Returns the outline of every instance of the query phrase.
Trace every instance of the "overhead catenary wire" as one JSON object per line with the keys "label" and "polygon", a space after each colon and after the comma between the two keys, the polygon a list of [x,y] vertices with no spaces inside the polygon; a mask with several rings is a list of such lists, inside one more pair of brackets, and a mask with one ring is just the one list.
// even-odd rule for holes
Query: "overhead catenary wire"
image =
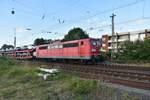
{"label": "overhead catenary wire", "polygon": [[[54,11],[49,13],[48,12],[46,12],[46,9],[45,9],[44,4],[42,6],[43,9],[44,9],[44,13],[43,12],[39,12],[41,9],[38,9],[30,6],[22,2],[17,0],[14,0],[15,3],[19,4],[19,5],[21,5],[30,11],[29,11],[34,12],[33,16],[36,13],[36,15],[38,15],[41,16],[42,15],[42,18],[45,18],[46,17],[46,18],[52,18],[52,16],[54,16],[55,14],[60,13],[60,10],[59,11]],[[77,3],[78,0],[75,1],[75,2],[74,2],[70,5],[70,7],[73,7],[73,5]],[[62,7],[60,9],[64,9],[64,7]],[[57,19],[61,19],[59,17]],[[42,0],[42,2],[45,2]],[[67,3],[64,3],[64,4],[67,4]],[[43,17],[43,16],[45,16]],[[62,12],[62,11],[61,11]],[[37,12],[38,12],[38,13]]]}
{"label": "overhead catenary wire", "polygon": [[[138,22],[136,21],[146,20],[150,19],[150,16],[146,16],[148,17],[143,17],[145,18],[141,17],[143,18],[132,19],[120,22],[116,23],[116,25],[126,24],[131,23]],[[104,25],[97,27],[94,28],[93,26],[93,30],[96,29],[110,27],[112,25],[110,24],[106,24],[108,25]],[[86,30],[90,30],[90,28],[86,28]]]}
{"label": "overhead catenary wire", "polygon": [[[22,13],[31,15],[35,17],[41,16],[40,12],[39,14],[38,12],[37,14],[38,10],[35,11],[35,8],[32,8],[28,9],[28,5],[25,4],[19,1],[19,3],[17,0],[13,0],[13,2],[19,5],[21,5],[22,8],[20,9],[18,9],[19,13]],[[16,9],[15,8],[15,10],[16,10]],[[21,11],[19,11],[19,10],[20,10]]]}
{"label": "overhead catenary wire", "polygon": [[[150,16],[149,16],[142,18],[132,19],[124,21],[123,21],[116,23],[116,25],[127,24],[136,22],[142,20],[146,20],[150,19]],[[105,24],[107,25],[103,25],[98,27],[94,27],[94,26],[91,28],[92,27],[88,28],[83,29],[87,31],[90,30],[96,30],[103,31],[103,28],[110,28],[111,24]],[[55,32],[51,31],[46,31],[41,33],[45,34],[43,33],[52,34],[58,35],[62,34],[62,35],[66,33]],[[56,33],[58,34],[55,34]]]}
{"label": "overhead catenary wire", "polygon": [[101,15],[109,12],[113,12],[111,11],[122,9],[136,4],[140,3],[144,1],[147,1],[145,0],[136,0],[136,1],[126,4],[119,6],[115,8],[109,9],[104,11],[98,12],[98,13],[91,16],[88,16],[86,19],[85,17],[73,20],[67,20],[65,21],[69,24],[67,25],[74,23],[72,22],[76,22],[76,23],[82,20],[84,20],[92,18],[98,15]]}
{"label": "overhead catenary wire", "polygon": [[[115,10],[121,9],[126,7],[131,6],[133,5],[145,1],[145,0],[137,0],[131,3],[128,3],[129,4],[122,5],[112,9],[108,9],[109,10],[103,11],[96,14],[88,17],[88,18],[93,17],[104,13],[110,12]],[[27,6],[27,9],[29,9],[29,10],[37,12],[39,10],[35,9],[36,8],[30,7],[30,6]],[[38,14],[40,16],[42,15],[41,19],[45,19],[46,16],[48,16],[48,14],[46,14],[45,13],[43,14],[42,12],[39,12],[42,13],[42,14]],[[23,3],[19,1],[16,0],[14,0],[16,2],[26,7],[26,4]],[[57,18],[57,20],[56,21],[58,21],[58,23],[60,23],[59,20],[62,20],[63,23],[64,23],[64,19]],[[65,20],[65,22],[71,23],[71,21],[68,20]],[[79,21],[80,19],[79,20],[76,20],[76,21]],[[78,0],[76,2],[78,2]],[[44,6],[43,6],[44,9]],[[57,13],[57,12],[54,12]],[[53,13],[50,13],[53,14]],[[85,18],[84,19],[85,20]],[[43,2],[44,2],[44,1]],[[51,16],[51,15],[50,15]],[[72,20],[73,21],[73,20]],[[74,21],[75,21],[75,20]],[[69,21],[69,22],[68,21]]]}
{"label": "overhead catenary wire", "polygon": [[39,15],[39,13],[43,13],[38,11],[42,10],[40,9],[29,6],[29,4],[24,4],[26,3],[19,1],[21,0],[17,1],[19,0],[14,0],[15,3],[20,5],[33,12],[37,12],[36,13],[38,12]]}
{"label": "overhead catenary wire", "polygon": [[146,1],[143,2],[142,12],[142,16],[144,19],[145,11],[145,5]]}
{"label": "overhead catenary wire", "polygon": [[99,12],[93,15],[86,17],[85,16],[82,18],[78,18],[75,20],[69,20],[72,21],[78,21],[87,19],[92,18],[96,16],[101,15],[107,13],[112,12],[116,10],[122,9],[136,4],[140,3],[144,1],[147,1],[145,0],[137,0],[135,1],[127,4],[121,5],[120,6],[110,9],[108,9],[104,11]]}
{"label": "overhead catenary wire", "polygon": [[[115,25],[130,24],[130,23],[134,23],[134,22],[141,21],[141,20],[147,20],[150,19],[150,16],[144,17],[144,18],[142,17],[141,18],[136,18],[136,19],[130,19],[131,20],[121,21],[121,22],[118,22]],[[110,28],[111,24],[106,24],[106,25],[98,26],[98,27],[94,27],[93,25],[92,27],[86,28],[84,30],[89,31],[90,30],[91,31],[91,30],[100,30],[101,31],[103,30],[103,28]],[[62,32],[61,34],[63,34]],[[58,32],[59,33],[59,32]],[[59,35],[59,34],[58,35]]]}
{"label": "overhead catenary wire", "polygon": [[[146,0],[137,0],[134,2],[130,3],[120,6],[117,7],[112,9],[108,9],[108,10],[100,12],[94,15],[92,15],[92,17],[95,16],[100,15],[104,13],[111,12],[111,11],[121,9],[126,7],[131,6],[135,4],[140,3]],[[48,27],[58,27],[56,26],[60,24],[61,23],[56,23],[56,24],[51,25]],[[107,27],[111,25],[103,25],[103,27]],[[42,17],[44,20],[45,15],[44,17],[44,13]],[[91,16],[87,16],[90,17],[91,19]],[[80,20],[79,18],[78,22]],[[70,22],[71,21],[67,22],[70,23]],[[41,15],[40,13],[39,15]],[[59,20],[58,18],[57,20]],[[65,25],[67,25],[66,23]],[[94,27],[93,29],[95,29]],[[15,1],[16,1],[17,0],[15,0]],[[57,12],[56,11],[56,13],[57,13]],[[85,21],[85,18],[84,19]],[[67,21],[68,21],[68,20],[67,19]]]}
{"label": "overhead catenary wire", "polygon": [[[65,20],[71,22],[83,20],[94,17],[95,16],[110,12],[116,10],[124,8],[130,6],[134,5],[141,2],[146,1],[144,0],[136,0],[136,1],[123,5],[119,6],[115,8],[110,9],[100,12],[99,12],[96,14],[89,16],[86,18],[85,19],[85,15],[83,18],[79,18],[72,20]],[[25,9],[31,10],[29,11],[36,12],[37,14],[37,11],[39,16],[41,16],[42,14],[42,19],[46,17],[46,16],[49,17],[53,17],[51,16],[57,13],[59,13],[59,11],[54,12],[50,13],[45,13],[43,14],[43,12],[39,12],[41,10],[36,9],[25,4],[19,1],[15,0],[13,0],[17,3],[18,3],[23,6],[27,8]],[[79,1],[77,0],[76,2],[71,5],[72,8],[72,5],[77,3]],[[62,7],[61,9],[63,9]]]}

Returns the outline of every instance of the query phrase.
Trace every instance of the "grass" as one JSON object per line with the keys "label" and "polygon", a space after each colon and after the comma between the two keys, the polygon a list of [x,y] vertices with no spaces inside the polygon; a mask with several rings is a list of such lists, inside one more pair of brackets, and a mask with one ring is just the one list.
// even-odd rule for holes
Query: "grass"
{"label": "grass", "polygon": [[[111,98],[114,96],[115,98],[115,90],[110,88],[103,88],[99,81],[91,80],[84,80],[79,78],[79,77],[63,73],[62,71],[54,76],[49,76],[47,80],[43,80],[43,78],[38,76],[39,70],[38,71],[36,66],[32,65],[32,67],[29,67],[25,64],[20,64],[16,63],[16,61],[12,59],[4,57],[0,57],[0,100],[86,100],[95,100],[95,96],[100,98],[97,100],[106,100]],[[127,100],[131,97],[126,93],[124,94],[123,94],[120,100]],[[135,100],[137,99],[133,99],[131,100]]]}
{"label": "grass", "polygon": [[[55,99],[63,97],[66,98],[66,96],[70,95],[69,99],[70,98],[72,97],[76,100],[75,95],[85,95],[96,89],[98,86],[99,81],[82,80],[79,78],[75,76],[71,76],[63,73],[61,72],[54,76],[50,76],[45,82],[41,77],[38,76],[38,72],[39,72],[36,68],[26,67],[22,64],[18,64],[14,61],[16,60],[6,58],[1,56],[0,61],[0,100],[21,100],[33,100],[31,99],[40,100],[44,100]],[[79,96],[76,97],[79,98]]]}

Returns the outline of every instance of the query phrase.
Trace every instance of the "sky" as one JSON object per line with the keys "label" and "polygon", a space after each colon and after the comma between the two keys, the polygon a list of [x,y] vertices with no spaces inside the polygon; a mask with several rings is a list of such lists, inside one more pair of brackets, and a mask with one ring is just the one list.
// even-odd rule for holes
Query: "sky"
{"label": "sky", "polygon": [[[150,28],[150,12],[149,14],[150,6],[150,0],[0,0],[0,47],[4,44],[9,44],[13,45],[14,37],[14,33],[16,33],[17,41],[17,46],[21,46],[26,45],[33,44],[34,39],[38,38],[53,39],[51,40],[58,39],[62,39],[67,32],[71,29],[75,27],[80,27],[89,34],[90,37],[95,38],[100,38],[104,34],[111,34],[111,19],[110,17],[114,12],[115,16],[115,32],[125,32],[146,29]],[[14,10],[14,14],[10,13]]]}

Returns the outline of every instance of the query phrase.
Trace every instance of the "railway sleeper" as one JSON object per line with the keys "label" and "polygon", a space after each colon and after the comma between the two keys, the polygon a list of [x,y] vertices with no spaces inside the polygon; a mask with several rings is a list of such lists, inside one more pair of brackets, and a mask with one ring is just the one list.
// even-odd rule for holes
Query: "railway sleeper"
{"label": "railway sleeper", "polygon": [[[98,74],[100,72],[90,71],[86,70],[85,72],[83,69],[82,72],[93,73],[94,73]],[[136,75],[135,76],[134,78],[137,78],[141,80],[145,80],[143,78],[142,79],[140,75],[140,77]],[[129,77],[129,75],[124,75],[126,74],[121,73],[122,75],[120,76]],[[101,73],[103,74],[107,74],[112,75],[112,73],[110,72],[106,73]],[[118,76],[118,73],[113,73],[114,76]],[[79,70],[76,69],[76,71],[80,71],[82,70],[77,69]],[[120,74],[119,73],[119,75],[120,75]],[[130,76],[131,76],[131,75],[130,74]],[[147,79],[147,78],[146,77],[146,79]]]}
{"label": "railway sleeper", "polygon": [[[104,81],[105,82],[109,82],[122,84],[130,86],[135,87],[141,88],[150,89],[150,83],[146,83],[133,80],[125,79],[118,78],[110,76],[98,74],[92,74],[92,75],[88,73],[76,72],[76,74],[81,75],[79,76],[87,78],[90,79],[88,78],[97,79],[97,78]],[[132,80],[132,84],[131,82]],[[145,85],[142,85],[143,84]]]}

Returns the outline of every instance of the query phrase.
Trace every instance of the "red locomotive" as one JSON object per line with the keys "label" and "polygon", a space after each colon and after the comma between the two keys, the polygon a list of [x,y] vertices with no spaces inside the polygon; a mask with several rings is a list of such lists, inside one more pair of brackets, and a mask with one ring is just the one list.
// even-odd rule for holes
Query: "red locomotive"
{"label": "red locomotive", "polygon": [[64,59],[81,60],[96,60],[98,59],[100,55],[101,41],[99,39],[95,39],[89,38],[88,39],[84,39],[68,41],[64,42],[56,42],[49,44],[41,45],[36,47],[36,53],[35,51],[34,55],[36,58],[41,58],[58,59]]}

